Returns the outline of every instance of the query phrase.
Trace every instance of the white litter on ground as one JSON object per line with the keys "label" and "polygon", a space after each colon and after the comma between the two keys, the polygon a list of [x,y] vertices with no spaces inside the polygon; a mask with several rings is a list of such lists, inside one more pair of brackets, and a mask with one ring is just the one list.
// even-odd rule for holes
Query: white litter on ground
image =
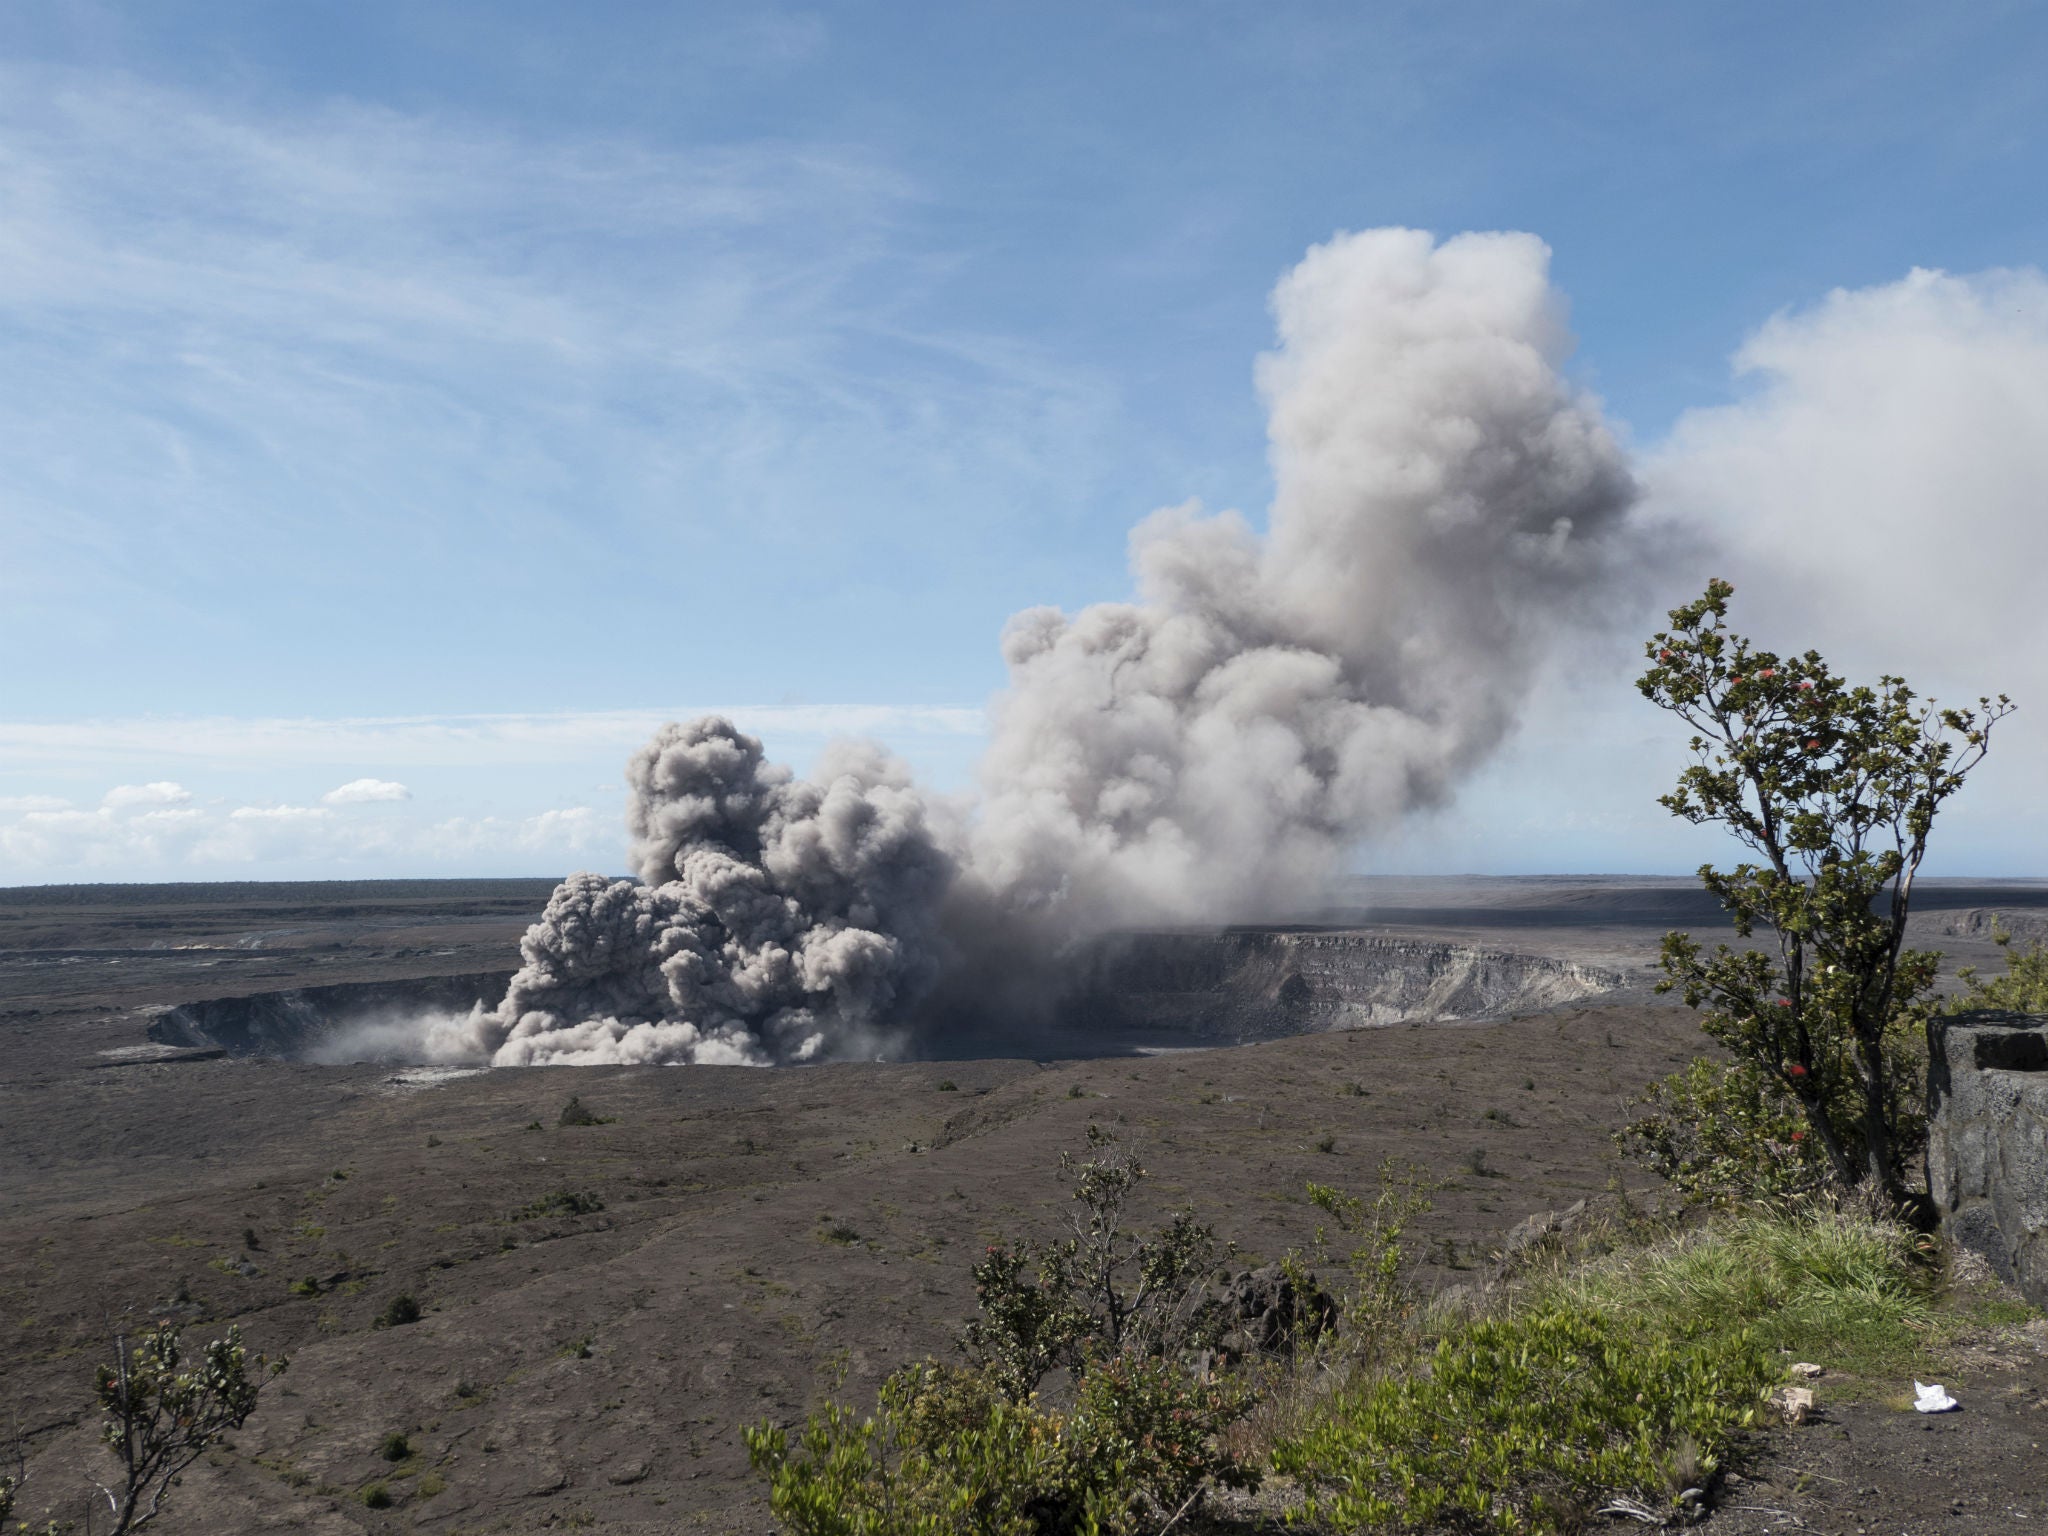
{"label": "white litter on ground", "polygon": [[1916,1379],[1914,1383],[1916,1391],[1915,1410],[1922,1413],[1937,1413],[1950,1411],[1959,1407],[1958,1401],[1947,1393],[1941,1384],[1928,1385],[1921,1383]]}

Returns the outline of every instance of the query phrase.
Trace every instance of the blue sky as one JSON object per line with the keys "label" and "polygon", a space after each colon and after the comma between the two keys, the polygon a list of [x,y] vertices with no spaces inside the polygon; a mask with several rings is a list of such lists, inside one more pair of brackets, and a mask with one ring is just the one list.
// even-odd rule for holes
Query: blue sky
{"label": "blue sky", "polygon": [[[652,720],[726,706],[799,765],[837,728],[877,733],[948,789],[967,784],[1007,614],[1122,596],[1126,532],[1159,505],[1265,506],[1269,476],[1252,360],[1272,342],[1269,291],[1312,243],[1367,226],[1529,230],[1547,240],[1580,344],[1573,369],[1635,446],[1664,512],[1755,566],[1762,509],[1797,537],[1812,464],[1855,463],[1900,504],[1884,537],[1979,551],[1932,576],[1862,552],[1796,583],[1806,642],[1953,686],[2025,692],[2039,604],[1975,570],[2038,553],[2048,350],[2037,285],[2048,242],[2048,13],[2029,5],[1247,4],[842,5],[15,3],[0,10],[0,729],[0,881],[556,871],[620,864],[618,764]],[[1650,804],[1676,759],[1628,689],[1625,655],[1598,649],[1533,704],[1524,737],[1445,814],[1362,856],[1369,868],[1683,870],[1714,851]],[[2042,738],[2015,727],[1948,859],[1958,872],[2042,873],[2048,833],[2032,808]],[[2011,450],[2011,468],[1950,502],[1942,489]],[[1894,407],[1927,441],[1857,435]],[[1932,400],[1980,399],[1965,428],[1933,422]],[[1953,291],[1902,288],[1916,267],[1955,275]]]}

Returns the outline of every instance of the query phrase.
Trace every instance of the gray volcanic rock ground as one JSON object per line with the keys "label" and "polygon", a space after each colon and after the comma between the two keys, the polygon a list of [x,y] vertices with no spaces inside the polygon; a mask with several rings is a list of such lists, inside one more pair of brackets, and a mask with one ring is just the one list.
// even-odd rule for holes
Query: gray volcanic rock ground
{"label": "gray volcanic rock ground", "polygon": [[[944,1352],[973,1308],[967,1267],[997,1235],[1050,1231],[1064,1200],[1052,1169],[1092,1122],[1117,1125],[1144,1148],[1155,1206],[1191,1202],[1222,1236],[1267,1257],[1309,1241],[1308,1179],[1365,1189],[1383,1156],[1421,1165],[1448,1182],[1420,1229],[1439,1282],[1471,1278],[1521,1216],[1647,1177],[1618,1163],[1607,1135],[1639,1085],[1699,1051],[1692,1016],[1641,991],[1657,934],[1674,923],[1718,926],[1687,882],[1383,882],[1321,929],[1613,968],[1639,984],[1557,1010],[1487,1021],[1296,1034],[1237,1049],[1064,1060],[959,1060],[784,1070],[561,1068],[466,1074],[236,1059],[150,1047],[148,1006],[280,988],[504,970],[545,881],[0,891],[0,1339],[0,1399],[29,1434],[32,1509],[74,1489],[95,1461],[88,1391],[110,1327],[162,1314],[244,1331],[294,1363],[232,1446],[187,1477],[160,1530],[761,1531],[773,1529],[736,1429],[763,1416],[788,1423],[833,1390],[862,1403],[891,1367]],[[1848,1531],[1867,1514],[1980,1508],[1988,1530],[2048,1510],[2025,1450],[2047,1425],[2048,1362],[1987,1358],[1949,1385],[1977,1411],[1939,1426],[1856,1406],[1781,1456],[1784,1486],[1756,1499]],[[1936,886],[1922,902],[1921,928],[1966,961],[1992,955],[1985,912],[2048,915],[2043,886]],[[419,1454],[394,1470],[376,1451],[388,1431],[405,1431]],[[416,1325],[373,1326],[400,1292],[426,1308]],[[609,1123],[559,1127],[572,1093]],[[382,1478],[397,1502],[373,1512],[355,1495]],[[1762,1529],[1767,1522],[1731,1511],[1717,1526]],[[1151,1018],[1147,1038],[1167,1044],[1171,1019]]]}

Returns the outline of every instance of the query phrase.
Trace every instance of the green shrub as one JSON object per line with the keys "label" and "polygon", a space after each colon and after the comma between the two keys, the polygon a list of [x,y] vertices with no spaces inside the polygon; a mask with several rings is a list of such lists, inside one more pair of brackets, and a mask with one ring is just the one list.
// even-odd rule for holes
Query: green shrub
{"label": "green shrub", "polygon": [[[1341,1304],[1347,1349],[1356,1356],[1377,1357],[1398,1353],[1405,1343],[1405,1326],[1419,1308],[1422,1294],[1414,1276],[1415,1260],[1403,1239],[1409,1219],[1430,1209],[1435,1184],[1416,1168],[1401,1169],[1389,1158],[1378,1166],[1378,1190],[1370,1200],[1310,1181],[1305,1188],[1312,1204],[1331,1218],[1347,1250],[1334,1255],[1332,1233],[1319,1225],[1314,1234],[1315,1258],[1320,1265],[1336,1257],[1348,1271],[1349,1279]],[[1304,1295],[1315,1288],[1305,1266],[1292,1256],[1287,1263]]]}
{"label": "green shrub", "polygon": [[1966,992],[1949,1000],[1946,1010],[1953,1012],[1976,1009],[1991,1009],[2030,1014],[2048,1013],[2048,940],[2038,940],[2015,951],[2011,946],[2012,935],[2000,925],[1994,925],[1993,939],[2006,953],[2006,973],[1986,981],[1979,978],[1975,967],[1961,967],[1957,974],[1965,984]]}
{"label": "green shrub", "polygon": [[601,1198],[589,1193],[566,1191],[556,1191],[531,1202],[512,1213],[508,1219],[515,1222],[558,1216],[575,1216],[600,1212],[605,1208]]}
{"label": "green shrub", "polygon": [[1615,1134],[1615,1141],[1665,1179],[1683,1205],[1722,1208],[1804,1194],[1824,1187],[1831,1177],[1828,1159],[1793,1094],[1751,1062],[1696,1059],[1681,1071],[1649,1086],[1638,1101],[1647,1112]]}
{"label": "green shrub", "polygon": [[405,1461],[412,1453],[412,1447],[406,1434],[400,1431],[391,1431],[383,1438],[379,1445],[378,1452],[382,1459],[393,1463]]}
{"label": "green shrub", "polygon": [[417,1322],[423,1314],[419,1303],[409,1293],[394,1296],[372,1325],[378,1328],[406,1326]]}
{"label": "green shrub", "polygon": [[1126,1204],[1147,1173],[1133,1152],[1112,1133],[1092,1124],[1086,1133],[1092,1157],[1079,1164],[1063,1153],[1060,1174],[1071,1186],[1070,1237],[1050,1245],[994,1243],[973,1271],[980,1317],[966,1328],[964,1345],[975,1362],[991,1372],[1015,1402],[1030,1396],[1049,1372],[1063,1367],[1079,1377],[1096,1361],[1131,1354],[1177,1358],[1216,1344],[1226,1325],[1220,1304],[1205,1294],[1206,1281],[1220,1255],[1214,1234],[1185,1210],[1171,1215],[1165,1228],[1148,1235],[1130,1229]]}
{"label": "green shrub", "polygon": [[811,1416],[792,1451],[787,1433],[765,1423],[744,1432],[751,1464],[770,1480],[770,1506],[796,1536],[1032,1536],[1042,1533],[1157,1531],[1196,1503],[1209,1482],[1255,1487],[1258,1473],[1217,1448],[1216,1432],[1243,1414],[1246,1390],[1197,1378],[1173,1362],[1125,1356],[1088,1373],[1067,1413],[1046,1407],[1036,1397],[1014,1402],[989,1372],[927,1362],[898,1371],[885,1383],[877,1415],[865,1419],[836,1403]]}
{"label": "green shrub", "polygon": [[[1211,1233],[1182,1211],[1149,1235],[1127,1221],[1126,1202],[1146,1171],[1113,1134],[1091,1126],[1088,1161],[1061,1160],[1074,1204],[1068,1237],[1055,1243],[995,1243],[973,1271],[980,1313],[963,1338],[971,1366],[915,1365],[888,1378],[873,1418],[834,1403],[811,1415],[796,1438],[766,1423],[745,1431],[751,1463],[769,1480],[771,1506],[797,1536],[1027,1536],[1091,1532],[1103,1536],[1161,1530],[1196,1508],[1212,1486],[1255,1487],[1256,1464],[1229,1448],[1221,1433],[1246,1415],[1255,1399],[1249,1383],[1199,1375],[1190,1358],[1219,1339],[1225,1320],[1205,1287],[1218,1250]],[[1062,1407],[1047,1405],[1038,1389],[1056,1371],[1071,1399]]]}
{"label": "green shrub", "polygon": [[370,1484],[361,1490],[360,1497],[362,1503],[369,1509],[385,1509],[391,1507],[393,1499],[386,1484],[380,1481]]}
{"label": "green shrub", "polygon": [[1595,1509],[1622,1497],[1651,1510],[1670,1509],[1681,1486],[1710,1475],[1732,1431],[1753,1421],[1760,1397],[1777,1375],[1763,1348],[1747,1332],[1646,1333],[1613,1316],[1562,1302],[1456,1325],[1439,1341],[1424,1370],[1379,1376],[1337,1394],[1311,1429],[1275,1449],[1274,1466],[1301,1481],[1308,1494],[1307,1514],[1342,1531],[1441,1525],[1504,1536],[1573,1530]]}

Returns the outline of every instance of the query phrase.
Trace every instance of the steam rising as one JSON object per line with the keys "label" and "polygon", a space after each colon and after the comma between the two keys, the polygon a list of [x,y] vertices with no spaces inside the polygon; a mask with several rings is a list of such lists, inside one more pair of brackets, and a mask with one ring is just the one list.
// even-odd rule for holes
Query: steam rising
{"label": "steam rising", "polygon": [[1156,512],[1132,533],[1136,599],[1067,614],[1045,607],[1016,615],[1002,637],[1010,685],[996,703],[978,813],[966,820],[919,793],[902,765],[872,746],[838,745],[806,781],[764,761],[760,743],[716,717],[664,728],[628,765],[636,883],[583,874],[564,882],[521,944],[525,963],[499,1007],[433,1026],[431,1053],[496,1062],[777,1062],[873,1052],[945,976],[950,994],[1050,967],[1062,946],[1119,923],[1242,917],[1308,905],[1349,848],[1418,808],[1441,803],[1512,728],[1518,702],[1550,645],[1615,579],[1634,484],[1597,407],[1559,374],[1569,343],[1541,241],[1522,234],[1465,235],[1438,245],[1422,232],[1380,229],[1316,246],[1273,295],[1280,347],[1259,362],[1275,488],[1267,529],[1188,506]]}

